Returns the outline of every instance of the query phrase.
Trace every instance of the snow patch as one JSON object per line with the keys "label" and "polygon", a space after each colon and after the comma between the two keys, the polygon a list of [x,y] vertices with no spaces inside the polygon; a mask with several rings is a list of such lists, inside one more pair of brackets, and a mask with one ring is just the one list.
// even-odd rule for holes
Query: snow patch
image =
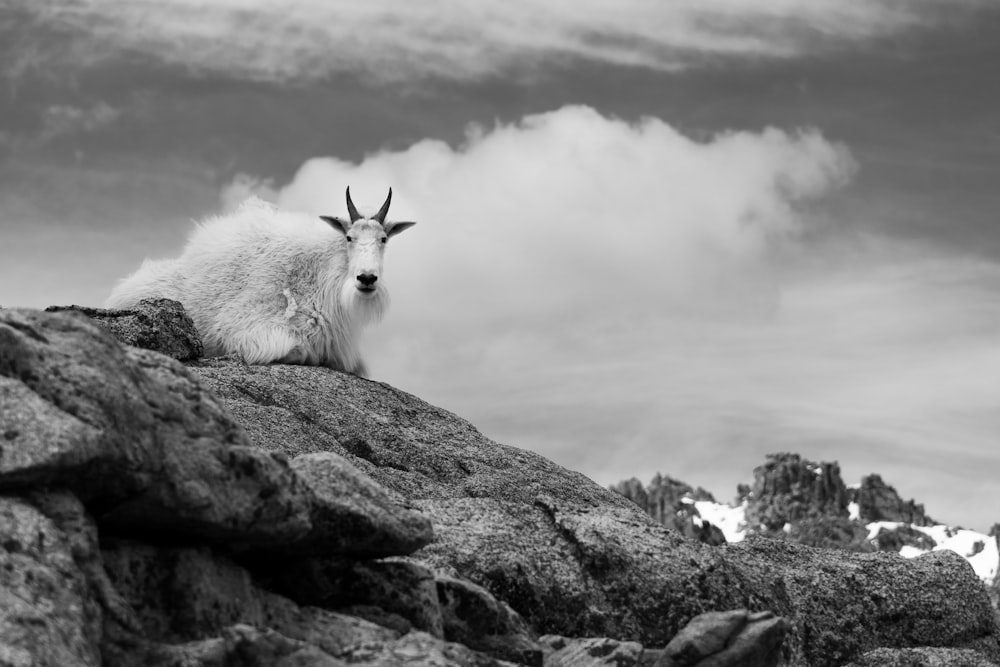
{"label": "snow patch", "polygon": [[745,538],[746,530],[745,516],[747,505],[746,501],[736,507],[729,505],[716,503],[709,501],[698,501],[694,503],[702,520],[712,523],[721,530],[727,542],[740,542]]}
{"label": "snow patch", "polygon": [[907,525],[909,525],[903,522],[885,521],[875,521],[867,524],[868,531],[867,540],[873,540],[883,529],[887,531],[895,530]]}
{"label": "snow patch", "polygon": [[[995,538],[976,531],[951,527],[945,525],[919,526],[898,522],[879,521],[868,524],[868,540],[874,539],[883,528],[890,530],[901,527],[907,526],[926,535],[935,541],[936,545],[932,551],[948,549],[966,558],[980,579],[989,586],[995,581],[1000,563],[1000,551]],[[905,545],[898,551],[904,558],[912,558],[929,552],[913,546]]]}

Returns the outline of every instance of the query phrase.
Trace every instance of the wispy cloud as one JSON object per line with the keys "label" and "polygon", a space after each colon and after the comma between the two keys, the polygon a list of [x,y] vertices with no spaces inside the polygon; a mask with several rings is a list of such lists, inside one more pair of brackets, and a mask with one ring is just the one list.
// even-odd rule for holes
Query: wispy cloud
{"label": "wispy cloud", "polygon": [[306,0],[278,5],[262,0],[230,0],[208,4],[194,0],[107,0],[95,4],[65,0],[15,0],[27,29],[44,29],[50,38],[42,55],[49,59],[60,53],[66,67],[75,68],[125,54],[145,54],[195,72],[221,73],[260,80],[316,80],[341,72],[357,72],[381,81],[404,82],[415,76],[473,79],[514,72],[527,73],[540,62],[580,59],[669,70],[703,62],[706,56],[785,57],[896,33],[943,17],[942,8],[949,7],[950,16],[984,4],[985,0],[874,0],[864,3],[835,0],[693,0],[665,3],[654,0],[513,0],[501,3],[473,3],[439,0],[415,3],[402,0],[376,0],[360,3],[344,0]]}
{"label": "wispy cloud", "polygon": [[44,111],[42,120],[43,124],[39,140],[46,141],[62,135],[73,134],[80,132],[93,132],[111,124],[122,115],[120,111],[103,102],[99,102],[91,106],[84,108],[67,105],[55,105],[47,107]]}

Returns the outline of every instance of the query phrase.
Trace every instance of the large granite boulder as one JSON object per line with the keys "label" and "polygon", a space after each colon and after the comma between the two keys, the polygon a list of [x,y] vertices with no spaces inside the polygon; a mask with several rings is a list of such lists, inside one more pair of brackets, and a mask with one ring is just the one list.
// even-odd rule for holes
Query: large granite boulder
{"label": "large granite boulder", "polygon": [[[1000,658],[997,629],[985,590],[963,558],[943,551],[907,561],[893,554],[849,554],[760,538],[717,548],[686,539],[659,524],[633,502],[533,453],[492,442],[466,421],[389,386],[322,368],[248,365],[218,358],[185,366],[156,352],[122,347],[81,313],[0,312],[0,498],[9,503],[2,512],[7,578],[0,578],[0,599],[31,602],[0,612],[0,658],[13,665],[334,665],[339,664],[538,665],[544,650],[534,639],[543,632],[567,638],[563,658],[579,647],[591,657],[617,655],[623,660],[674,660],[669,643],[711,644],[720,624],[697,621],[706,612],[727,612],[746,623],[724,634],[722,649],[698,658],[698,664],[728,655],[785,665],[842,665],[887,651],[945,649],[988,662]],[[812,489],[814,496],[770,506],[782,512],[844,507],[834,470],[805,472],[779,467],[761,498],[794,498],[795,489]]]}
{"label": "large granite boulder", "polygon": [[[288,560],[317,558],[386,571],[377,558],[406,555],[433,540],[430,521],[334,452],[295,458],[255,447],[229,412],[184,365],[159,353],[119,345],[106,330],[78,312],[56,313],[6,309],[0,315],[0,665],[43,667],[72,665],[177,666],[391,664],[501,665],[497,659],[445,639],[440,620],[434,635],[409,627],[401,630],[293,600],[260,585],[267,578],[249,568],[276,568]],[[385,600],[413,594],[413,578],[386,578]],[[432,613],[442,616],[435,577],[428,573],[421,584]],[[515,637],[518,647],[531,638]]]}
{"label": "large granite boulder", "polygon": [[[322,369],[291,366],[249,366],[216,358],[191,367],[228,407],[260,447],[293,455],[327,450],[341,454],[392,492],[432,518],[436,539],[412,556],[433,569],[453,573],[482,586],[523,616],[536,632],[574,637],[605,637],[637,641],[651,647],[663,646],[694,617],[706,611],[736,609],[767,610],[788,619],[791,627],[782,652],[786,664],[837,665],[878,647],[945,646],[972,648],[999,659],[996,631],[985,591],[966,561],[952,554],[935,554],[908,561],[890,554],[849,554],[760,539],[716,549],[692,542],[659,525],[631,501],[535,454],[491,441],[464,420],[387,385]],[[802,495],[802,508],[846,510],[846,492],[835,469],[784,472],[761,491],[811,489],[814,495]]]}

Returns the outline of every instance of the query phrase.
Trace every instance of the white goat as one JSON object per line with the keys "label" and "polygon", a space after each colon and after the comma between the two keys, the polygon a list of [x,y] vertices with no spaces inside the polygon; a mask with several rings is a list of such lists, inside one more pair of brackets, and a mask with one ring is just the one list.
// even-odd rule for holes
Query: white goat
{"label": "white goat", "polygon": [[115,287],[105,305],[111,308],[128,308],[144,298],[161,297],[180,301],[193,319],[208,356],[234,354],[255,365],[276,362],[326,366],[360,375],[367,374],[357,343],[360,328],[380,319],[390,300],[381,277],[386,240],[416,223],[385,220],[393,191],[376,214],[368,219],[358,212],[347,188],[346,197],[350,220],[325,216],[316,217],[278,211],[275,206],[251,197],[232,214],[210,218],[196,227],[179,258],[171,260],[149,260]]}

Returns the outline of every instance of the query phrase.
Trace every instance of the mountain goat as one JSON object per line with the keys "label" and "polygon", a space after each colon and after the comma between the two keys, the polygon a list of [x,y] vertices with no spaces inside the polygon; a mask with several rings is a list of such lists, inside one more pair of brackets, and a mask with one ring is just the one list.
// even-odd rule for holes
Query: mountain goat
{"label": "mountain goat", "polygon": [[139,269],[116,285],[105,305],[110,308],[128,308],[144,298],[161,297],[180,301],[193,319],[208,356],[235,354],[254,365],[275,362],[326,366],[360,375],[367,374],[357,343],[361,327],[379,320],[390,302],[381,274],[386,241],[416,223],[385,220],[392,196],[392,189],[377,214],[366,218],[357,211],[347,187],[346,198],[350,220],[326,216],[317,217],[278,211],[276,207],[252,196],[233,213],[208,219],[196,227],[179,258],[171,260],[146,260]]}

